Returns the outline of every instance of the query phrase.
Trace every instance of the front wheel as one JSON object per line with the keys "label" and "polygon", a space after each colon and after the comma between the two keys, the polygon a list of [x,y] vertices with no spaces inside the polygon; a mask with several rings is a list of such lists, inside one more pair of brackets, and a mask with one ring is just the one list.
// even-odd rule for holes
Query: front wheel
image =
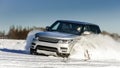
{"label": "front wheel", "polygon": [[37,54],[36,49],[34,49],[30,48],[30,54],[35,55],[39,54],[38,53]]}
{"label": "front wheel", "polygon": [[65,57],[68,58],[70,54],[62,53],[57,53],[58,56],[65,58]]}

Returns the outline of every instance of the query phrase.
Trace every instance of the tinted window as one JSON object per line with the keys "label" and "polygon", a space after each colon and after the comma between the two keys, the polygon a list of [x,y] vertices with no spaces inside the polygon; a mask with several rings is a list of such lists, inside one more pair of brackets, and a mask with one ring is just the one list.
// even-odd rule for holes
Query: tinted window
{"label": "tinted window", "polygon": [[52,27],[51,30],[55,31],[59,28],[60,24],[60,22],[55,23]]}
{"label": "tinted window", "polygon": [[87,25],[84,27],[84,31],[87,31],[92,32],[96,34],[100,33],[101,32],[98,26],[91,25]]}

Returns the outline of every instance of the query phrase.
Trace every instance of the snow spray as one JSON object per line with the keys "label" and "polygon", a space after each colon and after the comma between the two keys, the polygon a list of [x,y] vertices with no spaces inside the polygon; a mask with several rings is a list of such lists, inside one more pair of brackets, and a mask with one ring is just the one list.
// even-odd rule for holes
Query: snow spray
{"label": "snow spray", "polygon": [[78,39],[76,44],[75,44],[71,53],[70,58],[78,59],[91,60],[103,60],[101,59],[108,60],[110,59],[115,60],[120,60],[120,42],[119,42],[115,40],[111,37],[108,35],[101,35],[103,34],[96,35],[92,34],[94,35],[79,36],[81,37],[77,38]]}

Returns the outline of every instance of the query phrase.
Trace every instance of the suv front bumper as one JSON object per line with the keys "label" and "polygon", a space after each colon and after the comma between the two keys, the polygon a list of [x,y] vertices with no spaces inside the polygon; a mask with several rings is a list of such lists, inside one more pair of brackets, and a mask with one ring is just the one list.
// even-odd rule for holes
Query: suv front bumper
{"label": "suv front bumper", "polygon": [[[70,51],[68,46],[70,45],[66,44],[62,44],[56,43],[51,43],[38,41],[36,40],[37,41],[33,41],[32,44],[31,49],[37,50],[35,51],[38,53],[48,54],[49,55],[50,53],[50,56],[53,52],[53,56],[55,53],[60,56],[65,56],[70,54]],[[64,46],[64,47],[63,48],[63,46]]]}

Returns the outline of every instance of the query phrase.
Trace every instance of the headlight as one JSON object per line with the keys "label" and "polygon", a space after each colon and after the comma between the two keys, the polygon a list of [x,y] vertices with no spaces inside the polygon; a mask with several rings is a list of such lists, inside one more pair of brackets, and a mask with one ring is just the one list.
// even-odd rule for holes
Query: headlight
{"label": "headlight", "polygon": [[59,40],[59,42],[57,43],[67,44],[71,43],[73,40]]}

